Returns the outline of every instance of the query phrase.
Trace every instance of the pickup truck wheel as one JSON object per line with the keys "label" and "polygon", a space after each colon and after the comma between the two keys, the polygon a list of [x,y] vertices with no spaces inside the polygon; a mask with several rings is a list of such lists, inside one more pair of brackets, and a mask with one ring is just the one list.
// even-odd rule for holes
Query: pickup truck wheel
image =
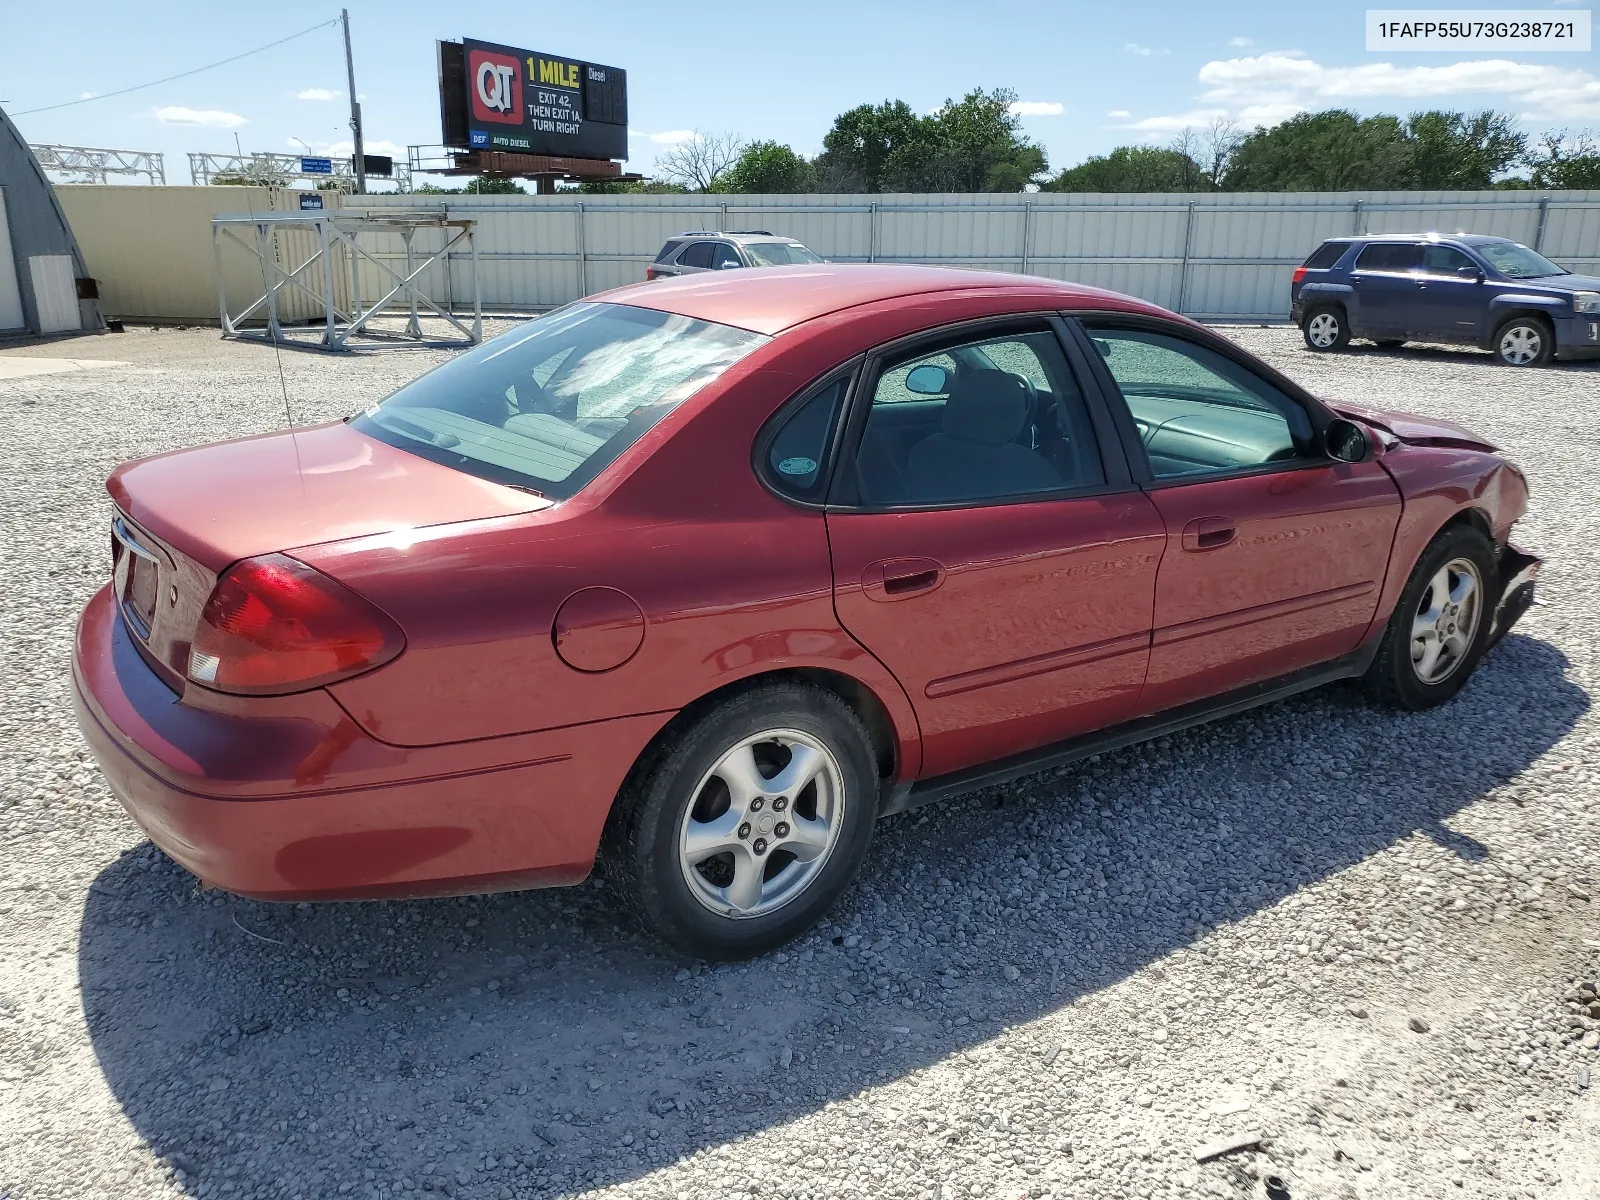
{"label": "pickup truck wheel", "polygon": [[1309,349],[1318,352],[1328,352],[1342,350],[1349,344],[1350,336],[1347,320],[1343,309],[1336,305],[1324,305],[1308,311],[1301,328],[1305,343]]}
{"label": "pickup truck wheel", "polygon": [[1554,336],[1549,324],[1537,316],[1513,317],[1498,328],[1494,335],[1493,348],[1496,361],[1509,366],[1544,366],[1550,361],[1554,351]]}
{"label": "pickup truck wheel", "polygon": [[1415,712],[1445,703],[1463,687],[1487,647],[1497,586],[1496,563],[1492,542],[1475,528],[1459,526],[1445,530],[1423,551],[1400,599],[1363,683],[1376,698],[1394,707]]}

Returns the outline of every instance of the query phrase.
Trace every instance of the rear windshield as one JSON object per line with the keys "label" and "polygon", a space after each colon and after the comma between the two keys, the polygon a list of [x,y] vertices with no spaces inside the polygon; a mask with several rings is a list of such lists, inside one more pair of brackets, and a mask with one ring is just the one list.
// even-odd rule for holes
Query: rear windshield
{"label": "rear windshield", "polygon": [[1349,242],[1326,242],[1310,255],[1303,265],[1307,268],[1312,269],[1324,270],[1332,267],[1348,247]]}
{"label": "rear windshield", "polygon": [[669,240],[656,257],[654,261],[657,263],[662,263],[668,260],[684,242],[680,239]]}
{"label": "rear windshield", "polygon": [[1475,248],[1497,271],[1509,278],[1518,279],[1534,278],[1569,274],[1566,270],[1535,251],[1520,244],[1509,241],[1479,243]]}
{"label": "rear windshield", "polygon": [[614,304],[580,303],[539,318],[461,355],[411,383],[350,421],[355,428],[389,444],[483,478],[522,487],[559,499],[570,497],[670,410],[769,339],[752,332],[672,314]]}
{"label": "rear windshield", "polygon": [[773,242],[750,242],[743,246],[756,266],[770,266],[800,264],[814,264],[823,262],[822,258],[804,246],[797,243]]}

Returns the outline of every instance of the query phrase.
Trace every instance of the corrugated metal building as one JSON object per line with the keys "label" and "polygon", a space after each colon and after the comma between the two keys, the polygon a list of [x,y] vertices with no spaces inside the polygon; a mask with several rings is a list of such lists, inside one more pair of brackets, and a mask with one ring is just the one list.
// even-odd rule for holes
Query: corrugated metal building
{"label": "corrugated metal building", "polygon": [[33,336],[99,329],[102,324],[84,264],[63,209],[31,150],[4,112],[0,110],[0,337]]}

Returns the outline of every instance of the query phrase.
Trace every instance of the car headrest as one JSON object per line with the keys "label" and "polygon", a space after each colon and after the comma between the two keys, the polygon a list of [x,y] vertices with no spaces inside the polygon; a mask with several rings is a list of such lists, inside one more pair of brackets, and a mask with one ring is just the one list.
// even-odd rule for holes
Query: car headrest
{"label": "car headrest", "polygon": [[1022,381],[1014,375],[998,370],[979,370],[964,374],[946,401],[942,421],[943,431],[951,436],[990,445],[998,445],[1013,441],[1024,427],[1029,416],[1027,395]]}

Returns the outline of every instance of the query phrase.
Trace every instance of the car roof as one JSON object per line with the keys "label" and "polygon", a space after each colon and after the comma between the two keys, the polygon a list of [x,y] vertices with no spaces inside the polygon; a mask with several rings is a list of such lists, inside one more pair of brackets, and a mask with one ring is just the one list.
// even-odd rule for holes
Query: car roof
{"label": "car roof", "polygon": [[1157,306],[1113,292],[1038,276],[901,264],[815,264],[696,274],[631,285],[599,294],[589,299],[660,310],[771,335],[803,322],[853,307],[900,298],[942,292],[986,292],[1035,303],[1040,310],[1108,308],[1164,316],[1170,315]]}
{"label": "car roof", "polygon": [[1372,235],[1345,235],[1325,240],[1332,241],[1359,242],[1452,242],[1469,245],[1479,245],[1513,240],[1504,236],[1460,233],[1443,234],[1437,231],[1416,233],[1391,233]]}
{"label": "car roof", "polygon": [[670,240],[685,238],[720,238],[735,242],[758,241],[772,241],[801,244],[798,240],[790,237],[757,230],[728,231],[691,230],[673,236]]}

